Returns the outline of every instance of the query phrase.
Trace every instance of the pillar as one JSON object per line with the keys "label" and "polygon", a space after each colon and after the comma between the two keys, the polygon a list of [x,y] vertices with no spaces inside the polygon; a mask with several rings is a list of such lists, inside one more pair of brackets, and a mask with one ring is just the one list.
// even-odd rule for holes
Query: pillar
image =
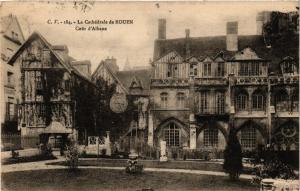
{"label": "pillar", "polygon": [[111,156],[111,151],[110,136],[110,131],[106,131],[105,145],[106,147],[106,154],[107,156]]}
{"label": "pillar", "polygon": [[152,112],[149,112],[148,125],[148,142],[147,142],[150,147],[153,147],[153,119]]}
{"label": "pillar", "polygon": [[189,121],[190,125],[190,149],[196,149],[196,139],[197,141],[196,132],[196,128],[194,114],[192,113],[191,112]]}

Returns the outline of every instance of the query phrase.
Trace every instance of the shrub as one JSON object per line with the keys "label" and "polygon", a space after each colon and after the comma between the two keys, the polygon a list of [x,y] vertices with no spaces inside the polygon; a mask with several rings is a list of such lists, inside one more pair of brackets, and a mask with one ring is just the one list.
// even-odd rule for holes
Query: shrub
{"label": "shrub", "polygon": [[240,177],[239,176],[243,169],[242,160],[242,153],[241,146],[238,140],[236,135],[236,131],[233,129],[231,129],[229,135],[229,139],[226,147],[224,151],[224,160],[223,169],[224,169],[226,173],[228,173],[231,180],[236,180]]}
{"label": "shrub", "polygon": [[48,144],[41,144],[40,147],[42,157],[43,156],[50,157],[54,156],[52,154],[52,149],[50,145]]}
{"label": "shrub", "polygon": [[275,159],[268,161],[262,164],[256,165],[255,168],[254,174],[255,176],[252,181],[252,183],[260,184],[258,183],[260,183],[262,179],[269,178],[276,179],[274,178],[285,179],[296,179],[298,178],[296,174],[295,174],[293,170],[290,166],[285,164],[279,160],[275,158]]}
{"label": "shrub", "polygon": [[70,145],[67,146],[66,161],[69,168],[69,169],[73,171],[73,170],[77,170],[78,168],[79,155],[79,151],[78,146],[75,141],[70,141]]}

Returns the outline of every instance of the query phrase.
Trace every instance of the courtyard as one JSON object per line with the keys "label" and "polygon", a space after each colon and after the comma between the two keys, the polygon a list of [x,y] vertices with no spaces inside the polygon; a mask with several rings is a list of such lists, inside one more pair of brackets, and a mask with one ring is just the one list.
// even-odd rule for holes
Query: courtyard
{"label": "courtyard", "polygon": [[47,191],[54,190],[58,191],[62,190],[66,191],[71,190],[77,191],[82,190],[127,190],[133,191],[146,189],[161,190],[199,190],[216,191],[214,190],[223,191],[237,191],[241,190],[241,186],[245,191],[252,191],[257,190],[260,188],[251,184],[250,180],[242,179],[235,182],[229,181],[228,177],[224,176],[205,175],[174,172],[143,172],[142,174],[136,175],[127,174],[122,170],[100,169],[80,169],[76,172],[71,172],[67,169],[52,169],[48,170],[33,170],[12,172],[2,173],[2,184],[1,189],[6,191],[11,190],[21,190],[36,191],[40,190]]}

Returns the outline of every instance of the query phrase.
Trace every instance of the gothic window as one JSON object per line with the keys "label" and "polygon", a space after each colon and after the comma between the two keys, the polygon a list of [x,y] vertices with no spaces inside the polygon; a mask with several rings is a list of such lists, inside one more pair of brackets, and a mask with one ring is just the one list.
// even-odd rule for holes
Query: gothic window
{"label": "gothic window", "polygon": [[236,107],[239,111],[243,111],[247,110],[248,102],[248,95],[244,92],[239,94],[238,94],[236,98]]}
{"label": "gothic window", "polygon": [[255,149],[256,145],[256,129],[250,125],[247,126],[241,129],[241,145],[243,149]]}
{"label": "gothic window", "polygon": [[221,114],[225,112],[225,93],[223,92],[216,92],[216,112],[217,114]]}
{"label": "gothic window", "polygon": [[221,62],[217,63],[217,76],[219,76],[220,77],[225,75],[224,64],[224,62]]}
{"label": "gothic window", "polygon": [[204,69],[203,67],[203,76],[211,76],[211,63],[209,62],[204,62],[203,65]]}
{"label": "gothic window", "polygon": [[[298,147],[299,143],[299,131],[298,124],[295,123],[291,121],[289,121],[281,126],[275,133],[273,136],[273,139],[275,143],[280,150],[282,149],[287,150],[293,150],[297,149],[294,147]],[[286,147],[283,147],[284,146]]]}
{"label": "gothic window", "polygon": [[265,97],[262,93],[256,92],[254,92],[252,96],[252,109],[255,110],[260,111],[264,110],[265,106]]}
{"label": "gothic window", "polygon": [[217,147],[218,145],[218,129],[216,128],[208,128],[204,129],[204,146],[207,147]]}
{"label": "gothic window", "polygon": [[163,94],[162,92],[160,96],[161,100],[161,107],[163,108],[167,108],[168,106],[168,93],[163,92]]}
{"label": "gothic window", "polygon": [[177,94],[177,106],[180,108],[184,108],[185,106],[185,94],[181,92]]}
{"label": "gothic window", "polygon": [[167,146],[180,146],[180,131],[177,125],[174,124],[176,123],[170,123],[164,130],[164,136]]}
{"label": "gothic window", "polygon": [[207,113],[208,111],[208,91],[201,91],[199,95],[199,109],[200,113]]}

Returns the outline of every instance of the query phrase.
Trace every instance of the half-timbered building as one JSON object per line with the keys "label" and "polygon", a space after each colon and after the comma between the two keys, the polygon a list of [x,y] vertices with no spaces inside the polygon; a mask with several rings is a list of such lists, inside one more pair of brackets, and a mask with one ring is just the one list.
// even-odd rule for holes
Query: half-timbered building
{"label": "half-timbered building", "polygon": [[18,109],[18,123],[23,139],[27,137],[37,137],[37,143],[30,142],[29,146],[25,141],[22,147],[30,147],[34,144],[44,143],[50,141],[53,143],[65,141],[68,135],[72,134],[78,139],[80,143],[85,143],[87,139],[87,132],[93,130],[94,126],[94,100],[96,90],[95,86],[84,72],[80,72],[73,64],[76,60],[68,55],[68,48],[62,45],[58,46],[51,45],[41,34],[34,32],[25,42],[11,58],[8,62],[10,64],[19,64],[21,72],[20,85],[21,92],[19,100],[21,100]]}

